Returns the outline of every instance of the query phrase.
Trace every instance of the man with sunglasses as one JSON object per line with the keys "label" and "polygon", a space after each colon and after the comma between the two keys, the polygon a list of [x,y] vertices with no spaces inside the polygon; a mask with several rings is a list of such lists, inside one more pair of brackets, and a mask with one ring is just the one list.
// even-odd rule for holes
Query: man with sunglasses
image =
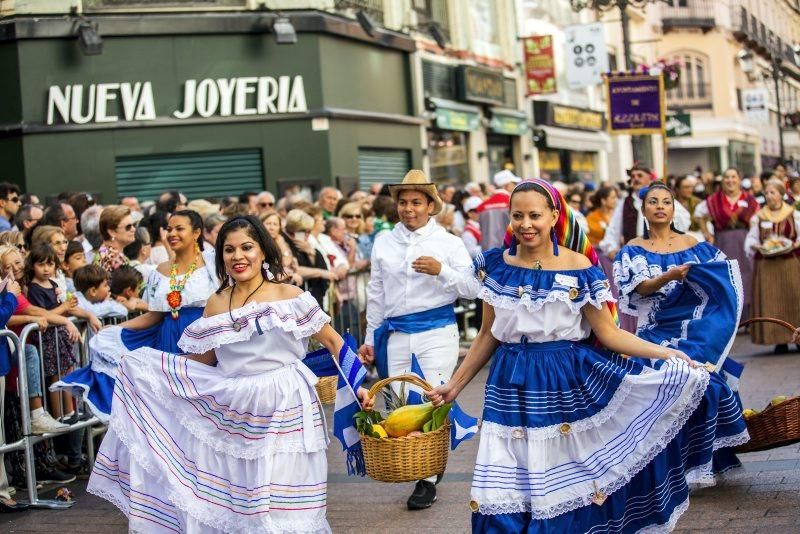
{"label": "man with sunglasses", "polygon": [[256,208],[258,216],[259,216],[266,212],[275,210],[275,198],[273,194],[268,191],[262,191],[257,195],[256,200]]}
{"label": "man with sunglasses", "polygon": [[5,231],[13,229],[12,222],[20,207],[20,191],[17,185],[6,182],[0,183],[0,231]]}

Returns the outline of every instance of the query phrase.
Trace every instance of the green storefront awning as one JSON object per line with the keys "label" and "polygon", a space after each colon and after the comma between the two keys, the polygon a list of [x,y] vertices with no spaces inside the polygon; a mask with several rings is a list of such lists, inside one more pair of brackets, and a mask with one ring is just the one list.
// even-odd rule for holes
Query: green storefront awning
{"label": "green storefront awning", "polygon": [[465,132],[474,131],[480,128],[480,108],[463,104],[444,99],[430,98],[431,102],[435,105],[436,123],[437,128],[446,130],[465,131]]}
{"label": "green storefront awning", "polygon": [[492,109],[492,118],[489,125],[492,132],[500,134],[519,136],[526,135],[528,131],[528,121],[525,113],[512,110],[506,110]]}

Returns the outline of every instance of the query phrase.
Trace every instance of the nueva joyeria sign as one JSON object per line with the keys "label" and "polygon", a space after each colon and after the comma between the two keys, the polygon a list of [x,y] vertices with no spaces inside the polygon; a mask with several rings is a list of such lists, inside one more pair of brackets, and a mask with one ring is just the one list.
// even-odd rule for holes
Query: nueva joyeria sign
{"label": "nueva joyeria sign", "polygon": [[[216,115],[224,117],[308,112],[302,75],[272,77],[268,76],[189,80],[184,83],[182,108],[174,111],[171,115],[177,119],[186,119],[196,116],[206,118]],[[57,123],[70,124],[111,123],[122,121],[152,121],[157,119],[154,93],[151,81],[99,83],[86,86],[79,84],[63,86],[51,86],[48,91],[47,124],[52,125]]]}

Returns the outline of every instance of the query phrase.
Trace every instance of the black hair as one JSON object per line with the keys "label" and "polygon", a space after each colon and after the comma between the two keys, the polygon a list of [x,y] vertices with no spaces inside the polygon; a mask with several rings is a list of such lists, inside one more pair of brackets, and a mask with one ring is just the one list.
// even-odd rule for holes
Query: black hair
{"label": "black hair", "polygon": [[136,228],[134,236],[134,241],[125,247],[123,250],[125,256],[132,261],[137,260],[144,246],[149,244],[150,240],[150,235],[148,229],[142,225]]}
{"label": "black hair", "polygon": [[139,286],[143,280],[143,275],[136,269],[129,265],[122,265],[111,273],[110,282],[110,290],[112,295],[119,296],[127,289],[133,289],[138,291]]}
{"label": "black hair", "polygon": [[85,250],[83,246],[80,242],[75,240],[71,240],[68,244],[65,254],[64,261],[67,262],[69,258],[73,255],[80,253],[84,253],[85,255]]}
{"label": "black hair", "polygon": [[15,184],[7,182],[0,182],[0,200],[6,200],[11,192],[12,193],[20,194],[20,188]]}
{"label": "black hair", "polygon": [[542,185],[534,182],[522,182],[513,191],[509,200],[509,210],[510,208],[511,202],[515,194],[533,191],[538,193],[544,196],[549,209],[554,210],[556,209],[550,194]]}
{"label": "black hair", "polygon": [[160,238],[160,230],[166,228],[168,219],[168,212],[159,209],[153,212],[142,220],[139,224],[146,228],[150,235],[150,244],[154,246]]}
{"label": "black hair", "polygon": [[62,201],[58,200],[50,203],[45,210],[41,219],[41,224],[60,227],[61,223],[67,219],[67,217],[62,205]]}
{"label": "black hair", "polygon": [[46,243],[40,243],[31,249],[25,261],[25,270],[24,274],[26,283],[27,286],[34,280],[34,266],[38,263],[45,263],[52,262],[57,269],[60,264],[58,257],[53,247]]}
{"label": "black hair", "polygon": [[462,213],[466,220],[467,215],[463,208],[463,204],[465,200],[471,196],[470,193],[463,189],[457,189],[452,198],[452,203],[455,207],[456,212]]}
{"label": "black hair", "polygon": [[[267,232],[263,224],[255,217],[251,215],[235,216],[223,224],[218,234],[215,246],[215,266],[217,275],[221,282],[220,288],[216,290],[218,294],[229,286],[228,279],[228,274],[225,269],[224,260],[224,247],[227,236],[231,233],[238,230],[245,230],[248,236],[252,238],[259,246],[264,256],[270,272],[274,275],[273,282],[278,283],[282,282],[286,277],[282,264],[282,255],[277,245]],[[262,275],[268,280],[268,275],[262,268]]]}
{"label": "black hair", "polygon": [[248,204],[251,197],[258,196],[258,193],[253,191],[245,191],[239,195],[238,201],[241,203]]}
{"label": "black hair", "polygon": [[602,202],[608,198],[611,194],[616,191],[616,187],[604,185],[600,187],[594,194],[591,199],[593,207],[596,209],[600,209],[602,206]]}
{"label": "black hair", "polygon": [[110,278],[108,273],[102,266],[90,264],[77,269],[73,274],[73,281],[75,285],[75,289],[85,295],[88,290],[99,286],[104,281],[106,281]]}
{"label": "black hair", "polygon": [[[642,213],[644,210],[644,204],[649,194],[655,190],[663,190],[669,193],[673,201],[673,209],[676,202],[677,202],[675,192],[667,185],[661,182],[653,182],[647,189],[646,193],[642,196]],[[644,239],[649,239],[649,227],[645,218],[643,236]],[[685,233],[680,231],[675,227],[674,220],[670,222],[670,228],[674,233],[683,234]],[[674,211],[673,216],[674,218]]]}
{"label": "black hair", "polygon": [[203,234],[204,226],[202,217],[196,211],[185,209],[187,210],[181,210],[171,214],[169,218],[180,217],[189,218],[192,230],[197,230],[200,232],[197,238],[196,242],[201,252],[204,248],[204,236]]}
{"label": "black hair", "polygon": [[723,175],[729,171],[732,170],[736,172],[738,177],[740,181],[743,179],[743,175],[741,171],[737,167],[729,166],[731,167],[726,168],[724,172],[722,173]]}
{"label": "black hair", "polygon": [[682,182],[690,178],[694,178],[694,176],[690,175],[682,175],[675,180],[674,188],[676,192],[680,189]]}

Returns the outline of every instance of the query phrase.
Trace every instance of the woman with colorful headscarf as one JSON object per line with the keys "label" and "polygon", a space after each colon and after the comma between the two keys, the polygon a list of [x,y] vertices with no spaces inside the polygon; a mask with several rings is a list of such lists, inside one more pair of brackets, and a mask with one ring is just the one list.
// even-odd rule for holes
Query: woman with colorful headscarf
{"label": "woman with colorful headscarf", "polygon": [[[682,351],[644,341],[618,328],[609,282],[597,264],[597,257],[560,194],[542,179],[519,183],[510,200],[511,230],[510,249],[490,249],[474,261],[482,285],[480,296],[484,302],[484,322],[467,356],[451,380],[427,393],[435,405],[453,400],[492,356],[487,385],[479,450],[471,489],[474,532],[539,532],[636,531],[652,527],[670,529],[689,504],[683,456],[686,446],[681,429],[701,402],[709,380],[708,371],[695,365]],[[647,369],[615,352],[665,360],[660,370]],[[615,353],[602,351],[586,341],[592,336]]]}
{"label": "woman with colorful headscarf", "polygon": [[690,436],[687,458],[687,480],[698,485],[712,485],[716,475],[741,465],[733,452],[733,448],[749,440],[736,387],[742,367],[727,356],[735,339],[742,308],[741,281],[738,262],[728,260],[722,252],[707,242],[698,242],[694,237],[677,231],[672,224],[676,201],[673,191],[666,185],[659,182],[642,191],[642,212],[646,221],[645,237],[633,239],[619,251],[614,264],[614,278],[620,293],[619,302],[621,311],[638,318],[637,336],[656,344],[675,346],[712,371],[703,406],[692,415],[692,428],[701,432]]}

